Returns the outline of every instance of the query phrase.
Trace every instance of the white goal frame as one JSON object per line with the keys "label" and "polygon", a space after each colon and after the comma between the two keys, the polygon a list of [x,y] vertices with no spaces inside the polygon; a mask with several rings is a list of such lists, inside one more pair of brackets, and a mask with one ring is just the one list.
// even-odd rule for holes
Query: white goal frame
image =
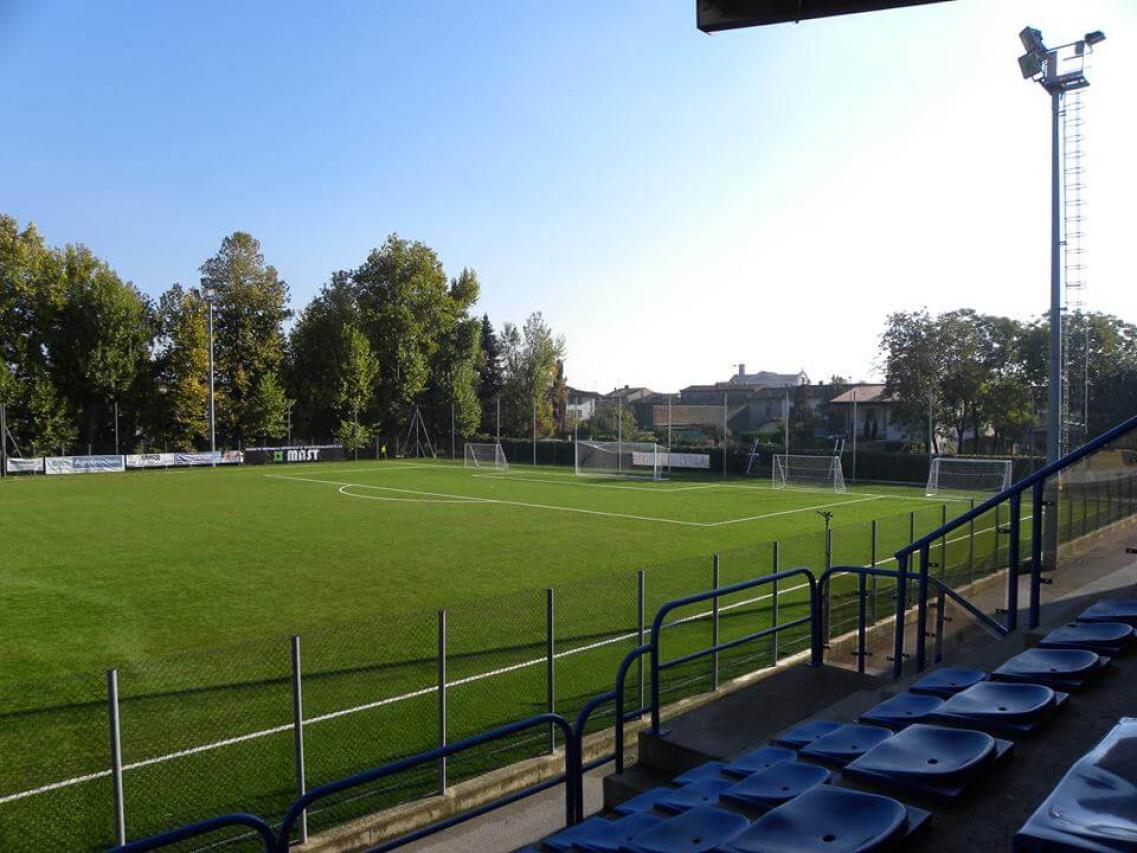
{"label": "white goal frame", "polygon": [[605,476],[657,480],[664,480],[664,469],[668,454],[653,442],[606,441],[578,440],[574,441],[574,471],[577,476]]}
{"label": "white goal frame", "polygon": [[509,463],[499,442],[482,443],[476,442],[466,442],[464,446],[464,468],[504,470],[509,470]]}
{"label": "white goal frame", "polygon": [[814,455],[774,454],[772,458],[772,488],[777,489],[796,487],[824,488],[843,493],[847,491],[840,456],[834,455],[826,456]]}
{"label": "white goal frame", "polygon": [[1011,486],[1013,463],[1011,459],[972,457],[948,457],[936,456],[931,461],[925,495],[931,497],[945,491],[998,494]]}

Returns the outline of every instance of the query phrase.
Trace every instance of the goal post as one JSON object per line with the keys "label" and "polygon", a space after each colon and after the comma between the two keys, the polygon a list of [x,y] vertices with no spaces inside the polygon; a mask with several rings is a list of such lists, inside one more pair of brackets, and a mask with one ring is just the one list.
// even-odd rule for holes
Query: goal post
{"label": "goal post", "polygon": [[847,492],[840,456],[824,456],[781,454],[775,454],[772,458],[772,487],[776,489],[791,487],[807,487],[829,489],[838,492]]}
{"label": "goal post", "polygon": [[1012,485],[1012,460],[1006,459],[967,457],[934,457],[931,461],[925,495],[931,497],[946,491],[974,493],[1000,493]]}
{"label": "goal post", "polygon": [[574,444],[574,471],[579,476],[614,476],[658,480],[662,480],[667,453],[661,451],[658,445],[650,442],[592,441],[578,439]]}
{"label": "goal post", "polygon": [[509,464],[500,443],[496,442],[488,443],[467,442],[464,446],[464,467],[469,468],[504,470],[509,470]]}

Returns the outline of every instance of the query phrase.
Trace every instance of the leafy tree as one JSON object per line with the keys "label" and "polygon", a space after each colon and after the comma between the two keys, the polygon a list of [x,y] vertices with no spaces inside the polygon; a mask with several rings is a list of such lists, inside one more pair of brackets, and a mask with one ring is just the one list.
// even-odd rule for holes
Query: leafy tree
{"label": "leafy tree", "polygon": [[481,328],[481,352],[478,374],[478,398],[481,404],[482,416],[481,433],[493,435],[496,429],[496,407],[505,384],[502,346],[487,314],[482,317]]}
{"label": "leafy tree", "polygon": [[577,427],[578,438],[602,440],[614,440],[620,437],[626,440],[637,440],[642,432],[630,407],[626,405],[620,406],[613,402],[598,402],[591,416],[586,420],[579,423]]}
{"label": "leafy tree", "polygon": [[30,392],[27,409],[32,424],[31,455],[66,455],[67,449],[75,445],[79,432],[75,426],[73,413],[48,376],[40,374],[30,379]]}
{"label": "leafy tree", "polygon": [[527,435],[532,426],[533,410],[536,401],[536,430],[539,435],[550,435],[553,429],[551,393],[557,362],[565,357],[565,343],[563,337],[555,336],[540,312],[533,312],[520,330],[510,323],[504,324],[502,336],[506,378],[503,396],[503,420],[514,435]]}
{"label": "leafy tree", "polygon": [[219,252],[203,263],[201,283],[204,293],[213,295],[215,303],[214,321],[217,422],[224,439],[241,445],[247,437],[284,435],[287,400],[278,378],[284,355],[283,321],[292,315],[287,308],[288,288],[273,266],[266,265],[259,242],[249,233],[235,232],[223,239]]}
{"label": "leafy tree", "polygon": [[159,298],[158,309],[159,335],[157,341],[154,370],[158,400],[154,401],[154,438],[174,449],[191,450],[206,443],[209,435],[208,408],[208,374],[209,364],[207,318],[208,306],[198,289],[187,290],[176,283]]}
{"label": "leafy tree", "polygon": [[449,314],[444,317],[445,323],[438,331],[435,350],[430,360],[430,379],[423,399],[429,429],[437,435],[449,433],[451,410],[457,436],[468,436],[476,431],[481,420],[482,409],[478,394],[479,369],[481,356],[481,322],[467,313],[479,295],[480,286],[473,271],[465,269],[451,283],[448,293],[450,301]]}
{"label": "leafy tree", "polygon": [[[914,435],[922,435],[928,426],[929,401],[939,400],[942,377],[939,330],[936,322],[925,309],[912,312],[898,312],[888,315],[885,330],[881,337],[880,349],[886,376],[886,391],[893,399],[893,417]],[[933,417],[933,437],[938,425]],[[937,440],[932,451],[939,452]]]}
{"label": "leafy tree", "polygon": [[564,370],[564,363],[563,358],[557,358],[553,381],[550,390],[550,402],[554,427],[557,433],[564,434],[568,431],[567,415],[568,390]]}
{"label": "leafy tree", "polygon": [[340,341],[341,368],[337,390],[337,403],[342,415],[337,431],[337,437],[346,450],[356,451],[367,444],[369,433],[359,422],[360,414],[369,403],[374,393],[374,382],[380,368],[365,335],[355,325],[348,325],[343,328]]}

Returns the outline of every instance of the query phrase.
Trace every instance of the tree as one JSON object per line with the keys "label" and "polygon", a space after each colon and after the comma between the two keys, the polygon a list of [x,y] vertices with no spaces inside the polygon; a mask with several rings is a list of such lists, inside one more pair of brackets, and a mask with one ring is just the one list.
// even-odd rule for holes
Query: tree
{"label": "tree", "polygon": [[476,431],[481,420],[482,409],[478,394],[478,384],[481,353],[481,322],[467,313],[480,294],[480,286],[473,271],[465,268],[449,287],[449,311],[438,331],[434,350],[429,362],[430,378],[423,400],[428,428],[435,434],[450,433],[452,416],[456,436],[469,436]]}
{"label": "tree", "polygon": [[208,410],[208,371],[209,365],[207,319],[208,304],[197,289],[187,290],[176,283],[160,297],[157,310],[159,333],[156,349],[154,370],[158,400],[154,401],[154,438],[175,449],[190,450],[207,442],[209,433]]}
{"label": "tree", "polygon": [[514,435],[526,435],[532,427],[533,410],[536,403],[536,430],[539,435],[549,435],[553,430],[551,392],[557,362],[565,357],[565,343],[563,337],[554,335],[540,312],[533,312],[519,331],[511,322],[504,324],[502,338],[506,376],[503,394],[503,419]]}
{"label": "tree", "polygon": [[32,436],[30,441],[31,455],[66,455],[67,449],[75,444],[78,437],[78,431],[75,426],[73,414],[49,377],[40,373],[30,380],[30,393],[27,409],[32,425]]}
{"label": "tree", "polygon": [[347,451],[356,451],[367,444],[369,436],[367,430],[361,426],[359,420],[360,414],[370,402],[374,392],[374,382],[379,370],[379,364],[366,337],[359,328],[353,325],[348,325],[343,328],[340,342],[341,368],[337,390],[337,402],[342,415],[337,431],[337,438]]}
{"label": "tree", "polygon": [[555,371],[550,391],[550,403],[554,428],[556,432],[563,435],[568,432],[567,415],[568,391],[564,370],[564,363],[563,358],[557,358]]}
{"label": "tree", "polygon": [[[912,435],[921,435],[928,429],[929,405],[938,399],[941,376],[938,329],[936,322],[925,309],[913,312],[898,312],[888,315],[885,330],[881,337],[880,348],[886,379],[886,392],[893,400],[893,417],[907,428]],[[939,452],[933,421],[933,452]]]}
{"label": "tree", "polygon": [[502,346],[487,314],[482,317],[481,328],[481,350],[478,374],[478,398],[481,405],[482,415],[481,432],[488,435],[494,434],[496,430],[496,408],[505,384]]}
{"label": "tree", "polygon": [[202,264],[202,290],[215,301],[214,322],[217,423],[225,440],[240,444],[249,436],[283,434],[287,402],[278,378],[284,355],[283,323],[292,313],[287,309],[288,287],[272,266],[266,265],[258,240],[244,232],[235,232],[223,239],[219,252]]}

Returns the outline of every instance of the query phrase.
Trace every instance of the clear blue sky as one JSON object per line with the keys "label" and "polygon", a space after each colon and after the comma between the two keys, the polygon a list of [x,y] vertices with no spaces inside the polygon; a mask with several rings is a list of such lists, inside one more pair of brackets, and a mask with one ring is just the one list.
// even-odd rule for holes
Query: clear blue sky
{"label": "clear blue sky", "polygon": [[877,338],[888,310],[968,306],[1027,318],[1046,309],[1048,113],[1044,92],[1019,78],[1017,31],[1030,22],[1053,43],[1101,27],[1110,39],[1097,50],[1088,97],[1090,305],[1137,319],[1132,208],[1137,189],[1134,167],[1137,5],[1129,0],[965,0],[922,8],[706,36],[694,29],[694,0],[487,1],[151,3],[0,0],[0,211],[39,225],[50,244],[83,241],[143,290],[156,295],[173,282],[196,283],[198,267],[230,230],[250,230],[291,286],[294,307],[301,308],[335,269],[353,267],[392,230],[435,246],[451,273],[470,265],[481,275],[484,309],[497,325],[540,309],[569,342],[569,383],[587,388],[640,383],[664,390],[727,377],[736,361],[761,369],[872,377]]}

